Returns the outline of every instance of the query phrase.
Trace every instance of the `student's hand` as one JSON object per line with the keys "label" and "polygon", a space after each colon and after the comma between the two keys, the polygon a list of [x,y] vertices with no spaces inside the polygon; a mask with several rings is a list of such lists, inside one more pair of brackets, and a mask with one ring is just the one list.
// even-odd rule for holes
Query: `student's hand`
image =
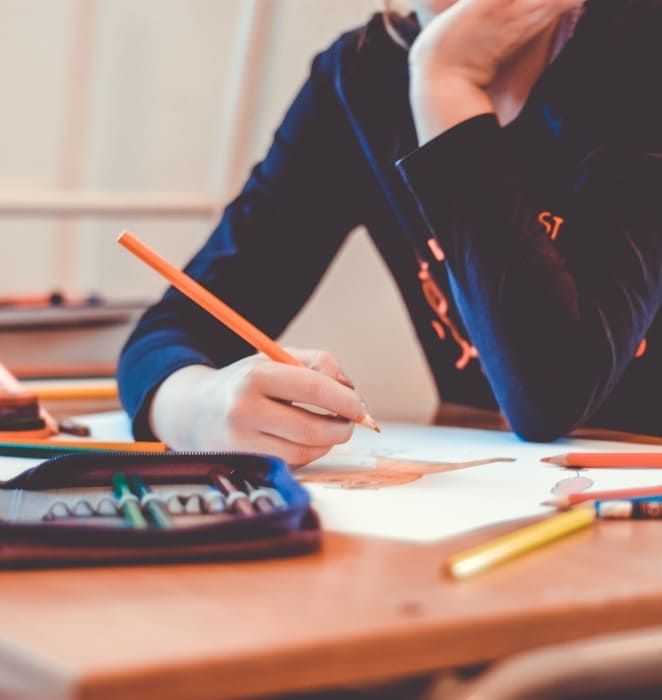
{"label": "student's hand", "polygon": [[[336,360],[329,353],[289,349],[292,354],[305,363],[307,367],[296,367],[273,361],[261,354],[250,356],[219,370],[197,365],[186,367],[175,372],[162,383],[156,392],[151,405],[150,422],[155,435],[175,449],[184,450],[231,450],[265,453],[281,457],[293,466],[300,466],[320,457],[336,444],[346,442],[352,435],[355,423],[367,413],[367,408]],[[321,415],[291,402],[313,406],[331,415]]]}
{"label": "student's hand", "polygon": [[[409,52],[412,108],[424,131],[428,132],[425,122],[430,103],[435,103],[445,113],[436,130],[444,130],[472,116],[494,111],[487,92],[501,68],[532,40],[554,25],[561,15],[578,4],[578,0],[459,0],[447,9],[434,16],[422,30]],[[425,134],[423,140],[427,140],[436,134]]]}

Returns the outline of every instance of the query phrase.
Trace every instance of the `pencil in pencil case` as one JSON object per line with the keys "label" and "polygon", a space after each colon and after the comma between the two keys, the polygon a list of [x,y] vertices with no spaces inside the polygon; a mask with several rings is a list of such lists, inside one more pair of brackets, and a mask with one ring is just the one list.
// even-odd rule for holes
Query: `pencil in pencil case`
{"label": "pencil in pencil case", "polygon": [[[76,453],[55,457],[23,472],[0,486],[0,567],[44,566],[263,558],[299,554],[316,550],[320,542],[320,525],[307,492],[293,478],[285,462],[275,457],[251,454],[197,453],[141,454],[112,452],[108,453]],[[149,487],[149,498],[130,498],[141,509],[149,508],[148,501],[156,501],[168,515],[168,527],[158,527],[152,522],[138,529],[126,520],[126,507],[113,491],[112,482],[117,473],[132,482],[139,476]],[[210,473],[230,479],[238,486],[239,500],[272,504],[265,513],[254,506],[251,514],[238,513],[236,500],[211,486]]]}

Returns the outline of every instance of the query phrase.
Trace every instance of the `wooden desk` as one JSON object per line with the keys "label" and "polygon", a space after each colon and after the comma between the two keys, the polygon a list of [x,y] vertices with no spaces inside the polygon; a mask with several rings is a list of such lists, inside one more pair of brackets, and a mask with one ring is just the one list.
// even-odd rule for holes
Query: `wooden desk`
{"label": "wooden desk", "polygon": [[659,522],[606,522],[474,580],[457,583],[442,576],[440,568],[447,555],[514,527],[507,523],[452,540],[423,545],[327,533],[321,553],[293,559],[240,563],[0,572],[0,697],[52,699],[195,700],[241,697],[375,680],[486,661],[545,644],[662,623],[662,562],[659,552],[662,530]]}

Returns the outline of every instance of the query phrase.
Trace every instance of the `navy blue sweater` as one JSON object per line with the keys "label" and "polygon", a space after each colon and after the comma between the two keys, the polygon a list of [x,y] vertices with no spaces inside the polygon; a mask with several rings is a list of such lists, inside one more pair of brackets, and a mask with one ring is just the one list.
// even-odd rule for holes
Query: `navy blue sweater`
{"label": "navy blue sweater", "polygon": [[[661,3],[654,0],[591,0],[569,43],[536,83],[521,114],[504,128],[490,114],[471,118],[418,149],[408,101],[407,53],[389,38],[378,15],[363,29],[346,34],[313,61],[311,74],[280,125],[265,159],[255,167],[240,196],[227,207],[219,225],[186,269],[188,273],[270,335],[278,337],[311,294],[350,230],[364,224],[398,285],[443,401],[501,409],[514,430],[525,439],[549,441],[582,424],[662,435],[660,363],[662,355],[662,156]],[[138,438],[150,437],[145,411],[155,387],[174,370],[196,362],[220,368],[254,350],[172,288],[142,318],[124,348],[119,363],[120,392]]]}

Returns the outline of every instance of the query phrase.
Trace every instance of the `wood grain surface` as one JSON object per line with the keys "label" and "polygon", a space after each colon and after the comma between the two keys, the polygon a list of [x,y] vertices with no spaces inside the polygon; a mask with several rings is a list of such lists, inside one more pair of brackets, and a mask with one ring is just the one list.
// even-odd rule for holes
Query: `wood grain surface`
{"label": "wood grain surface", "polygon": [[[470,581],[455,583],[441,574],[442,562],[452,553],[519,526],[522,522],[505,524],[453,540],[425,546],[327,533],[322,552],[297,558],[256,562],[37,571],[5,571],[0,576],[0,612],[3,641],[0,645],[0,678],[43,679],[46,687],[63,689],[58,698],[145,700],[231,698],[373,680],[486,661],[545,644],[662,623],[662,560],[658,557],[660,530],[657,522],[606,522]],[[31,697],[46,697],[37,687]]]}

